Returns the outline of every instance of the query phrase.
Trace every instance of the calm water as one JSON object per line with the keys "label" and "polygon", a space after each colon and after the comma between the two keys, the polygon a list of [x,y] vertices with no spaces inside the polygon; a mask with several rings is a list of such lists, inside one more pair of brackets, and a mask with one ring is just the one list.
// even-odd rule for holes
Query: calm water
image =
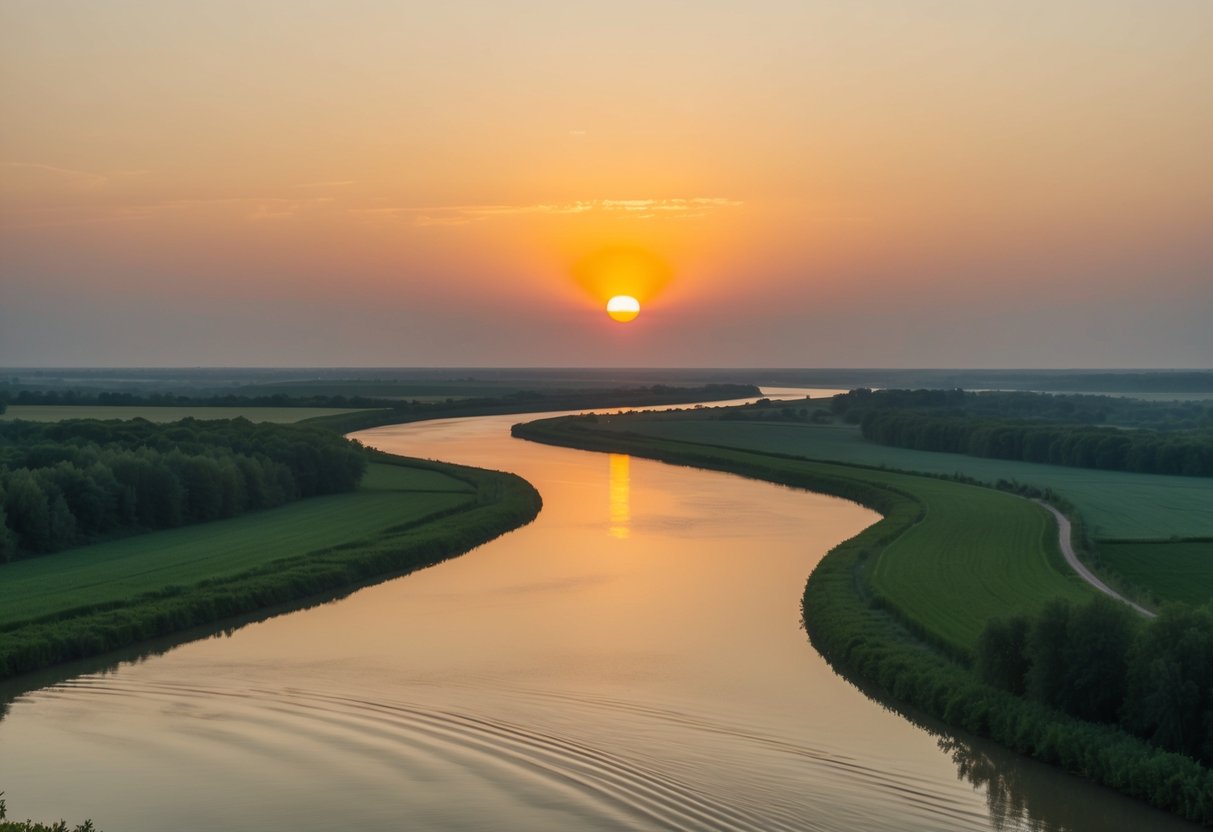
{"label": "calm water", "polygon": [[101,673],[87,673],[16,697],[0,725],[0,782],[14,816],[93,818],[108,832],[167,830],[587,830],[606,829],[789,830],[1188,829],[1103,790],[966,739],[935,735],[862,695],[823,664],[799,627],[798,604],[805,578],[826,550],[876,520],[874,513],[841,500],[709,472],[511,440],[508,426],[523,417],[492,417],[379,428],[358,437],[388,451],[515,471],[536,485],[546,501],[539,520],[456,560],[311,609],[285,614]]}

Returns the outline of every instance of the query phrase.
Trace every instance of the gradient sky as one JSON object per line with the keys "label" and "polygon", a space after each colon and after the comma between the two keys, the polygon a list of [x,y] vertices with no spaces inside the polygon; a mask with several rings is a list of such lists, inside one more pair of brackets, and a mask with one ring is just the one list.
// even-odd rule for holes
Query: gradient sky
{"label": "gradient sky", "polygon": [[[1213,2],[1206,0],[659,2],[405,2],[0,0],[0,365],[428,365],[1213,367]],[[662,277],[584,277],[602,250],[637,252]],[[613,324],[601,309],[611,291],[636,292],[645,310],[632,325]]]}

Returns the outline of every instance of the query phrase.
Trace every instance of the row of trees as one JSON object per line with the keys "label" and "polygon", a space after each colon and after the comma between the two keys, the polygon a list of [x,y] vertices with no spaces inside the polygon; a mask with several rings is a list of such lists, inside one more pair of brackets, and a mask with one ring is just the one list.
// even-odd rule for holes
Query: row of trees
{"label": "row of trees", "polygon": [[1007,422],[974,417],[938,416],[913,410],[877,409],[867,411],[861,422],[862,435],[867,439],[883,444],[915,449],[1077,467],[1192,476],[1213,476],[1213,430],[1165,432],[1026,422]]}
{"label": "row of trees", "polygon": [[957,389],[897,389],[873,390],[861,388],[831,398],[831,409],[856,424],[871,410],[912,410],[936,416],[977,417],[999,420],[1029,420],[1041,422],[1147,428],[1168,431],[1213,428],[1213,403],[1206,401],[1154,401],[1102,395],[1052,394],[1015,391],[990,391],[974,392]]}
{"label": "row of trees", "polygon": [[0,422],[0,562],[55,551],[96,540],[233,516],[249,510],[272,507],[299,498],[354,489],[361,478],[367,461],[358,444],[326,431],[289,426],[257,424],[241,419],[222,421],[187,420],[162,426],[142,420],[102,422],[88,419],[56,423]]}
{"label": "row of trees", "polygon": [[1144,623],[1123,605],[1101,596],[1080,607],[1061,600],[1050,602],[1036,617],[1021,616],[991,621],[981,635],[974,658],[977,671],[986,682],[1086,720],[1114,724],[1165,749],[1186,754],[1206,764],[1213,763],[1213,607],[1194,608],[1180,604],[1166,607],[1155,622]]}

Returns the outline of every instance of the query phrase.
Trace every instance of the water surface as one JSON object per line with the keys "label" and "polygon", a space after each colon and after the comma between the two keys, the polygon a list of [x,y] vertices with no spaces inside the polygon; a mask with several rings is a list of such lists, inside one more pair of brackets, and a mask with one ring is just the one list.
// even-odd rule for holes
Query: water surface
{"label": "water surface", "polygon": [[0,782],[15,816],[93,818],[108,832],[165,830],[598,830],[924,830],[1189,828],[1113,794],[981,743],[932,733],[865,696],[823,664],[800,629],[798,605],[805,578],[826,550],[878,519],[872,512],[842,500],[735,477],[630,458],[543,446],[509,438],[509,424],[525,417],[509,416],[420,423],[366,430],[358,438],[383,450],[517,472],[541,490],[545,508],[536,522],[446,564],[368,588],[335,602],[272,618],[104,673],[89,673],[18,696],[0,725]]}

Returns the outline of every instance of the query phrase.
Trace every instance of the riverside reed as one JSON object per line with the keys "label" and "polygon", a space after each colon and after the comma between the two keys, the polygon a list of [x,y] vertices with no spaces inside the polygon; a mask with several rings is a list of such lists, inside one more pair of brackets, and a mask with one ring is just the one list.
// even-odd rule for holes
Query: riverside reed
{"label": "riverside reed", "polygon": [[[956,621],[991,618],[991,610],[978,610],[952,587],[935,593],[935,603],[952,608],[943,617],[918,618],[929,605],[899,606],[906,596],[891,596],[873,580],[878,564],[891,552],[895,561],[913,549],[915,558],[934,560],[953,534],[965,534],[943,518],[932,518],[932,492],[940,481],[876,470],[599,430],[594,417],[564,417],[514,426],[514,436],[555,445],[636,455],[672,463],[720,470],[831,494],[861,503],[882,515],[882,520],[831,550],[812,573],[803,595],[802,614],[811,642],[832,665],[861,683],[960,729],[990,738],[1018,752],[1058,766],[1187,819],[1213,826],[1213,771],[1187,756],[1163,750],[1114,726],[1087,722],[984,682],[969,666],[970,649],[958,650]],[[991,588],[1010,598],[1027,588],[1020,573],[1009,569]],[[1094,590],[1073,587],[1072,580],[1057,571],[1053,594],[1091,597]],[[1038,608],[1050,598],[1037,597],[1004,603],[1005,607],[1027,602]],[[975,486],[948,483],[955,488],[986,491]],[[942,575],[942,562],[928,568]],[[997,516],[983,518],[997,528]],[[930,591],[930,583],[921,583],[918,591]],[[972,633],[972,624],[959,628]]]}

